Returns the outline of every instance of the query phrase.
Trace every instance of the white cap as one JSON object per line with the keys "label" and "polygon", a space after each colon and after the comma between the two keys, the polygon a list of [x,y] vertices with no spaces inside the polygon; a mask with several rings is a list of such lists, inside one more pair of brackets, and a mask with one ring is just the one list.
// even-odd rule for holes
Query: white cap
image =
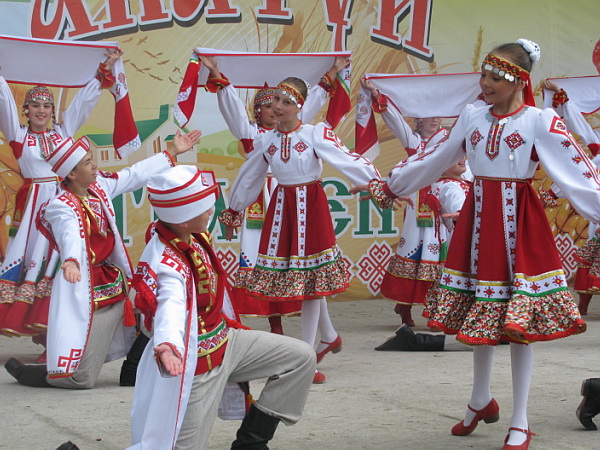
{"label": "white cap", "polygon": [[219,195],[219,186],[213,171],[200,171],[197,167],[188,165],[180,165],[169,169],[162,173],[151,176],[147,183],[149,200],[153,207],[159,219],[167,223],[179,224],[194,218],[207,211],[214,205]]}
{"label": "white cap", "polygon": [[75,167],[87,154],[90,150],[90,141],[84,136],[75,141],[70,137],[69,137],[61,142],[46,158],[46,160],[52,167],[52,171],[62,178],[66,178],[67,176]]}

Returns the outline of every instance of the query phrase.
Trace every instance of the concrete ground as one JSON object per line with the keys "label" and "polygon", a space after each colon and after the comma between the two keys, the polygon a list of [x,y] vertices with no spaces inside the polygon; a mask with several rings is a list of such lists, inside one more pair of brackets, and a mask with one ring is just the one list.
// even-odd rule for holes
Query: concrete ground
{"label": "concrete ground", "polygon": [[[372,349],[393,334],[400,322],[390,301],[330,302],[330,312],[334,323],[344,342],[342,353],[326,355],[319,368],[328,377],[325,384],[313,385],[303,417],[294,427],[280,426],[270,445],[271,449],[465,449],[500,449],[508,429],[512,405],[509,346],[499,346],[496,353],[492,391],[500,406],[500,421],[494,424],[481,423],[471,436],[455,437],[450,434],[451,427],[462,419],[471,388],[472,364],[470,351],[421,353],[377,352]],[[4,369],[0,367],[0,401],[3,411],[0,427],[0,449],[53,449],[69,439],[82,449],[123,449],[129,444],[129,414],[133,388],[117,386],[121,361],[106,364],[95,389],[87,391],[67,391],[50,388],[39,389],[20,386]],[[587,318],[588,331],[582,335],[535,345],[535,367],[529,405],[530,429],[538,435],[532,439],[531,449],[600,449],[600,431],[585,431],[574,415],[581,398],[579,391],[582,379],[600,376],[600,298],[592,301]],[[0,365],[13,356],[31,363],[40,352],[40,348],[24,338],[0,338]],[[240,422],[216,419],[209,441],[208,449],[227,449]],[[300,336],[299,318],[284,319],[284,330],[291,336]],[[246,319],[244,323],[257,329],[268,329],[265,319]],[[416,331],[427,331],[424,319],[418,317]],[[257,398],[262,384],[254,381],[250,387]],[[600,414],[595,423],[600,426]]]}

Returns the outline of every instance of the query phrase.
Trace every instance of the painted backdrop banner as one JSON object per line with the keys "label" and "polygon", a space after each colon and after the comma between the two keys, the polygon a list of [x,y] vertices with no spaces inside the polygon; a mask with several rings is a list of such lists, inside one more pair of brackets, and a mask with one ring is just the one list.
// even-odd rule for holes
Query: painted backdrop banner
{"label": "painted backdrop banner", "polygon": [[[117,42],[125,52],[123,59],[131,104],[142,144],[139,150],[119,161],[112,145],[114,101],[107,92],[78,135],[88,135],[94,146],[95,156],[102,170],[117,170],[167,148],[177,128],[173,120],[173,108],[192,49],[204,47],[240,52],[298,53],[352,51],[351,98],[354,106],[359,90],[359,78],[363,73],[416,74],[443,74],[477,72],[486,53],[496,45],[523,37],[536,41],[542,48],[542,58],[532,75],[539,107],[542,103],[540,82],[547,77],[580,77],[600,74],[598,16],[590,13],[590,0],[545,0],[490,2],[475,0],[436,1],[429,0],[237,0],[0,0],[0,34],[42,39]],[[350,183],[332,168],[325,168],[323,185],[328,195],[335,231],[352,279],[350,289],[339,300],[376,298],[385,268],[399,239],[403,216],[402,211],[379,211],[371,202],[360,202],[349,193]],[[202,91],[196,100],[201,103],[187,127],[201,129],[204,135],[195,153],[182,156],[179,161],[215,171],[223,189],[217,210],[227,205],[228,190],[244,160],[240,146],[227,129],[218,109],[215,95]],[[119,225],[135,263],[144,247],[144,232],[152,217],[145,189],[118,198]],[[573,250],[587,237],[587,223],[563,200],[558,208],[546,210],[568,273],[574,273]],[[6,141],[0,136],[0,250],[5,249],[15,193],[23,179]],[[384,175],[407,153],[377,117],[377,131],[381,150],[374,163]],[[240,241],[226,242],[223,229],[213,219],[212,228],[218,250],[232,278],[237,265]],[[349,148],[354,148],[354,111],[335,130]],[[55,88],[59,109],[65,109],[77,88]],[[11,88],[19,106],[29,85],[13,84]],[[250,106],[253,90],[239,89],[239,95]],[[541,173],[535,187],[547,189],[551,182]],[[587,117],[594,128],[600,127],[600,118],[597,111]],[[44,70],[33,57],[30,70]],[[450,127],[454,119],[450,118],[443,123]]]}

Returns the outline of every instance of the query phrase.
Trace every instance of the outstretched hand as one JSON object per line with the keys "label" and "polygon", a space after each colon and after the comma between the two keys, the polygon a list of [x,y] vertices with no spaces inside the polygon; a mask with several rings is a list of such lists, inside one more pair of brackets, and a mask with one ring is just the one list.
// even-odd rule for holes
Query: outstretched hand
{"label": "outstretched hand", "polygon": [[74,261],[70,260],[65,262],[61,265],[66,282],[67,281],[71,283],[75,283],[81,281],[81,274],[79,269],[77,265]]}
{"label": "outstretched hand", "polygon": [[460,213],[459,211],[451,213],[443,214],[442,213],[442,218],[447,219],[451,219],[449,220],[456,221],[458,218]]}
{"label": "outstretched hand", "polygon": [[358,185],[353,187],[349,189],[350,194],[354,195],[360,192],[366,192],[369,194],[359,197],[359,201],[363,201],[370,200],[372,197],[368,185]]}
{"label": "outstretched hand", "polygon": [[410,196],[404,197],[399,196],[394,199],[394,203],[397,207],[401,207],[403,202],[404,202],[414,208],[414,202],[412,198]]}
{"label": "outstretched hand", "polygon": [[166,371],[172,376],[177,376],[183,373],[183,363],[179,356],[177,355],[169,345],[163,343],[153,348],[153,349],[158,356]]}
{"label": "outstretched hand", "polygon": [[168,150],[172,156],[176,156],[180,154],[184,153],[192,149],[200,140],[202,133],[200,130],[193,130],[183,135],[181,133],[178,129],[173,139],[173,144],[172,151]]}

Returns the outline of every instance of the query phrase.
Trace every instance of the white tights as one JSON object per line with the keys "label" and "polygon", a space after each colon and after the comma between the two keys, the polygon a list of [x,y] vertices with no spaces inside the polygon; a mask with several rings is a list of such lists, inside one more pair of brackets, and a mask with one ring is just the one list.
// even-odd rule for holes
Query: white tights
{"label": "white tights", "polygon": [[[509,427],[528,430],[527,410],[528,398],[533,368],[533,345],[523,345],[510,343],[513,392],[513,413]],[[478,410],[485,408],[492,398],[490,387],[492,368],[496,346],[481,346],[473,347],[474,374],[472,394],[469,404],[473,409]],[[524,433],[512,430],[509,434],[508,444],[518,445],[525,441],[527,437]],[[467,408],[463,425],[468,426],[476,415],[471,409]]]}
{"label": "white tights", "polygon": [[[302,313],[301,317],[302,335],[302,340],[314,348],[317,335],[319,333],[323,342],[330,343],[336,339],[337,333],[331,321],[328,311],[326,297],[313,300],[307,300],[302,302]],[[321,350],[326,346],[320,343],[321,349],[317,348],[317,352]]]}

